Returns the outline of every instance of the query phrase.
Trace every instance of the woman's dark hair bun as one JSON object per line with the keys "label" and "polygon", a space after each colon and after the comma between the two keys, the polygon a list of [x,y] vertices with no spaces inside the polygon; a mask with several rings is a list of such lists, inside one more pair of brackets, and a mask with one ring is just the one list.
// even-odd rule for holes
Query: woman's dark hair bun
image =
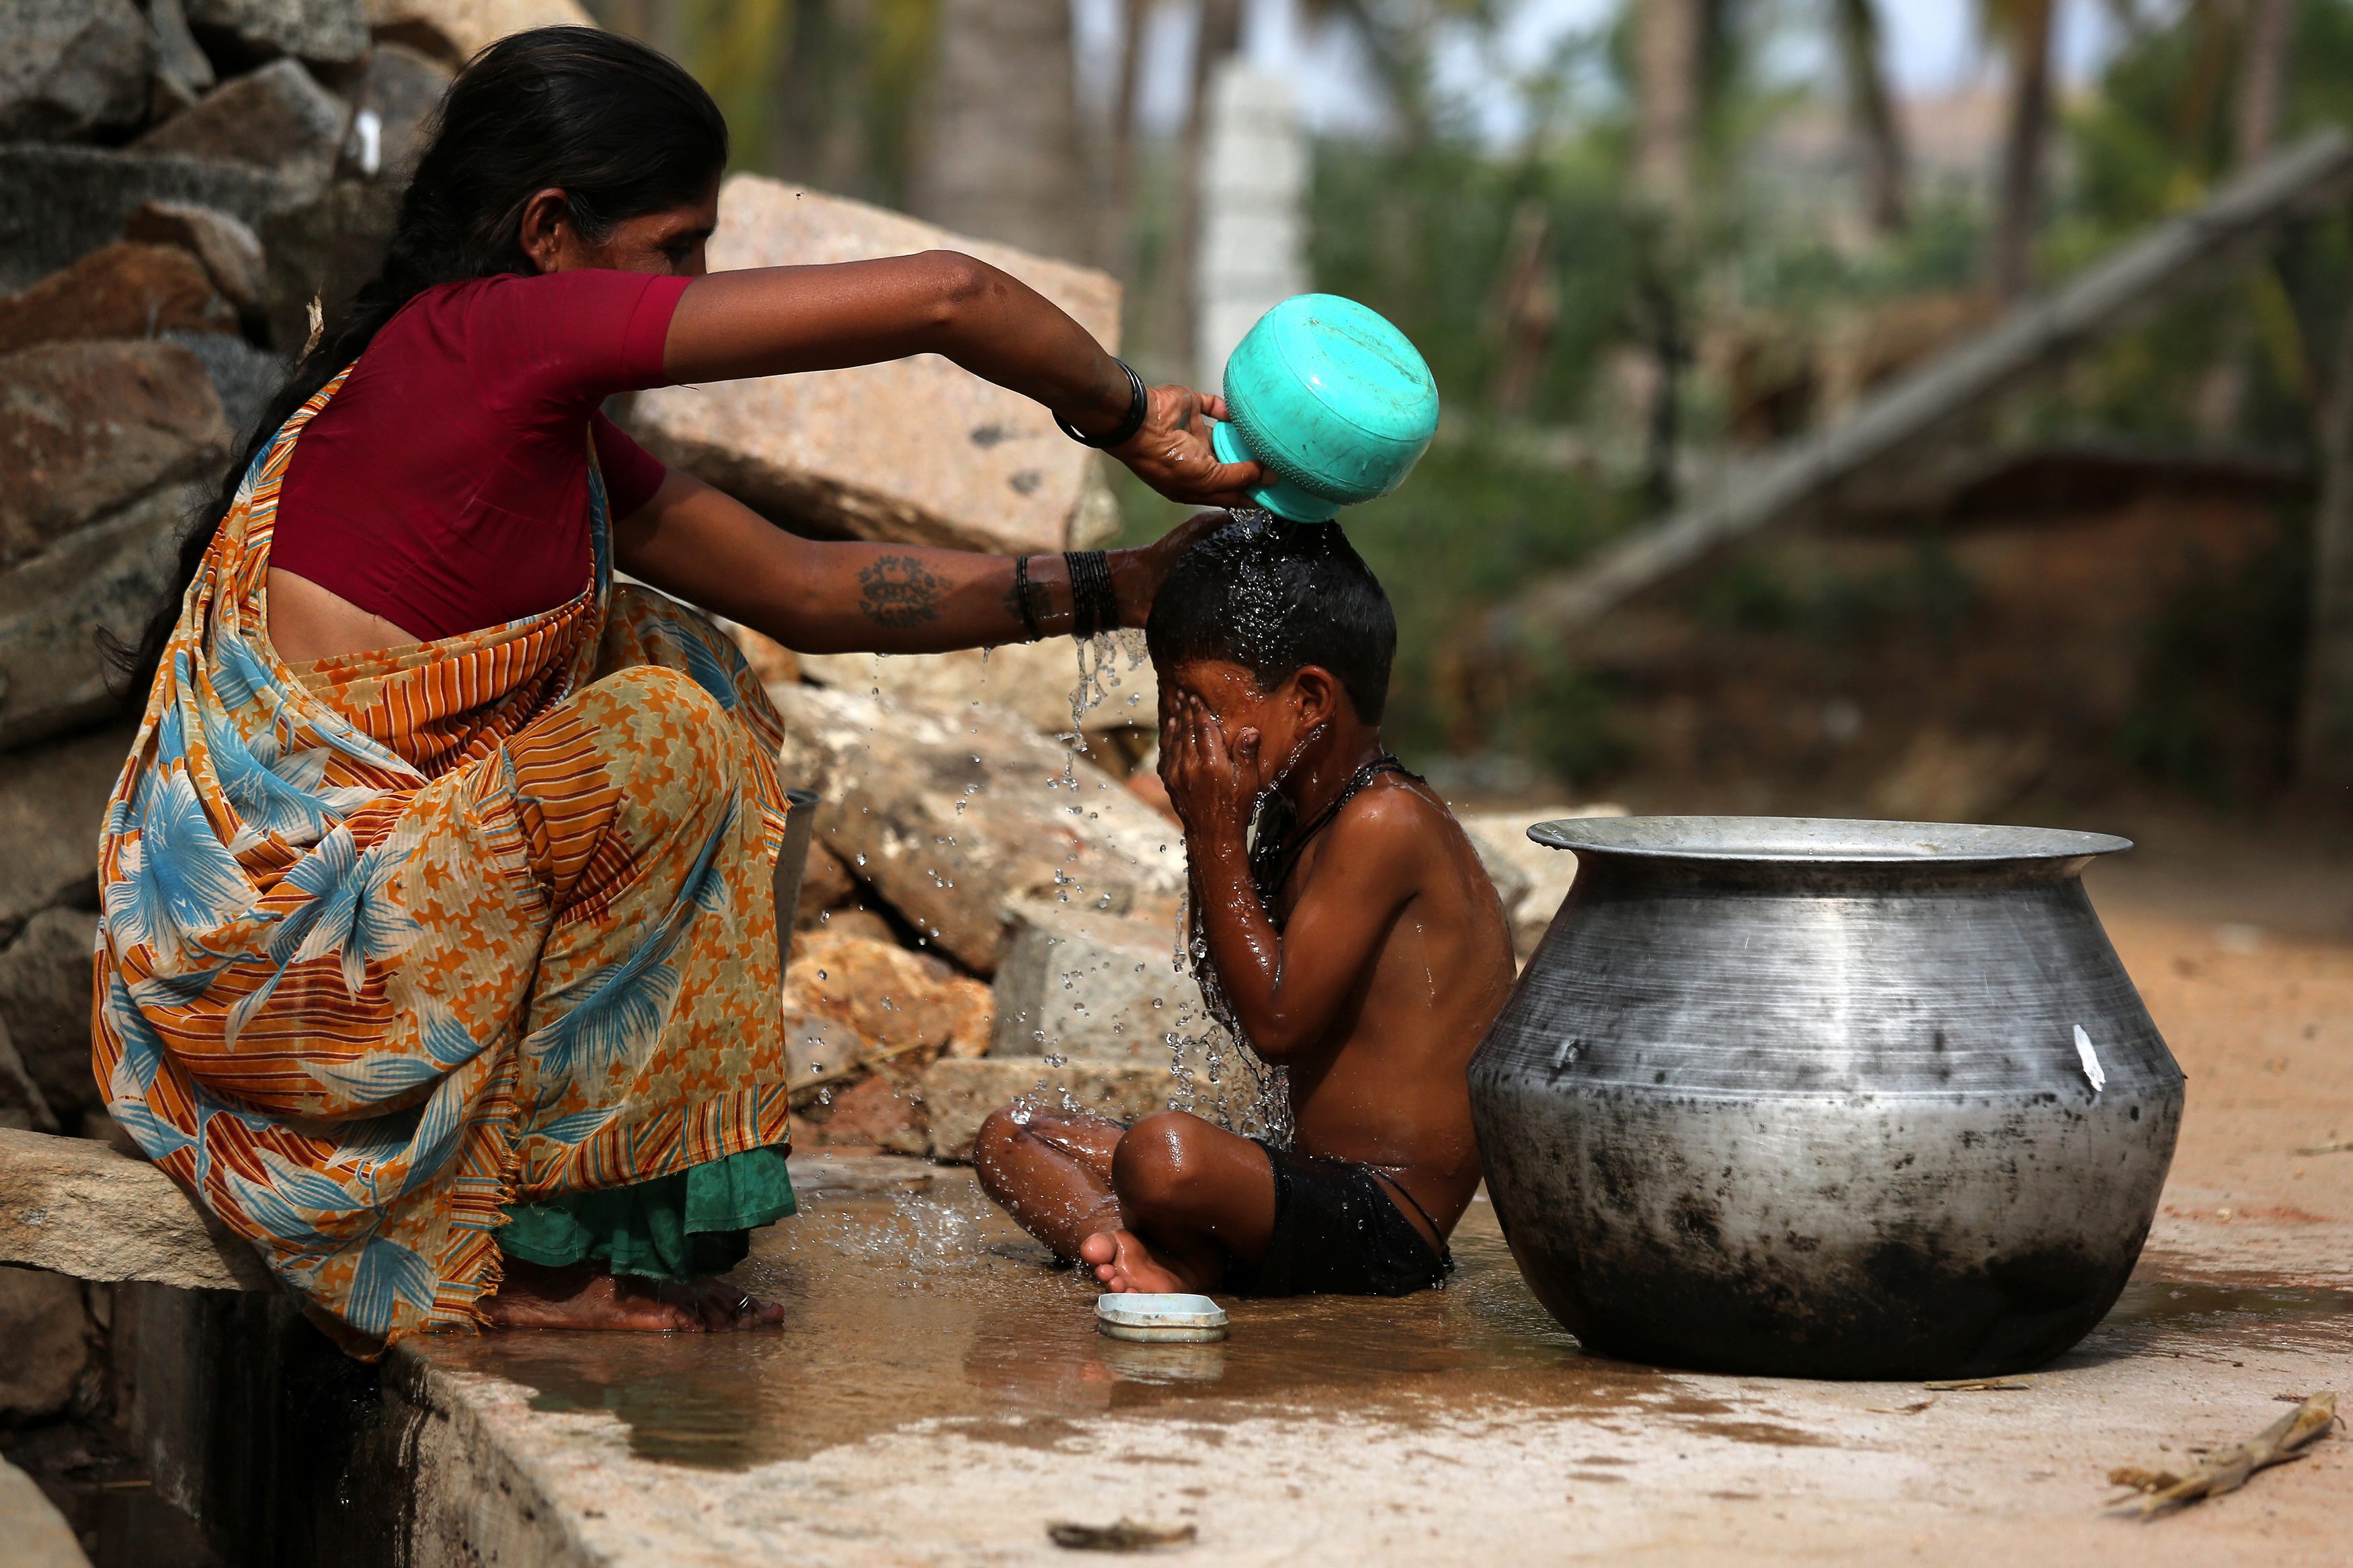
{"label": "woman's dark hair bun", "polygon": [[363,353],[402,307],[426,289],[464,279],[534,271],[519,234],[524,209],[534,193],[554,187],[565,192],[575,229],[593,243],[625,220],[702,199],[724,168],[729,150],[725,120],[707,91],[674,60],[623,35],[581,26],[550,26],[517,33],[489,46],[470,61],[446,90],[414,168],[379,271],[327,325],[318,346],[295,365],[211,502],[183,537],[175,582],[135,648],[120,650],[128,697],[143,697],[193,581],[247,471],[285,420]]}

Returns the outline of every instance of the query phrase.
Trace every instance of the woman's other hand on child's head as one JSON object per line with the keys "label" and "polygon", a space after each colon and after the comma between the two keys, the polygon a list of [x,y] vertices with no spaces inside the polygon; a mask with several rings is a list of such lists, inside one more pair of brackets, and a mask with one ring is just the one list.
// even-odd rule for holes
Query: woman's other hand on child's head
{"label": "woman's other hand on child's head", "polygon": [[1144,626],[1163,584],[1176,564],[1196,542],[1231,521],[1231,514],[1220,509],[1198,512],[1148,545],[1113,552],[1113,574],[1123,626]]}

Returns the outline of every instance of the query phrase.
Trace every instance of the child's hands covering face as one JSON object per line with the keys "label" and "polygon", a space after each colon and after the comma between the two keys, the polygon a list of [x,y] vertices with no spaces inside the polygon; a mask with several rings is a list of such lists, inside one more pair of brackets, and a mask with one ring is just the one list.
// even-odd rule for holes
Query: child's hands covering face
{"label": "child's hands covering face", "polygon": [[1240,727],[1229,737],[1219,716],[1196,695],[1174,692],[1162,728],[1160,777],[1187,833],[1241,841],[1264,784],[1261,734],[1255,727]]}

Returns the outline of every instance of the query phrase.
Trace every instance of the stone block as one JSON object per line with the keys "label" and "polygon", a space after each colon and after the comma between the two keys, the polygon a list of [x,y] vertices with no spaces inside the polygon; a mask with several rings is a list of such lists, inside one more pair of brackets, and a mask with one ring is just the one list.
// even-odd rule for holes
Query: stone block
{"label": "stone block", "polygon": [[796,1090],[815,1087],[839,1074],[852,1072],[871,1054],[873,1047],[854,1026],[840,1020],[807,1012],[788,1005],[782,1013],[787,1056],[789,1085]]}
{"label": "stone block", "polygon": [[177,534],[190,514],[211,496],[208,484],[168,485],[94,525],[78,531],[0,575],[0,750],[11,749],[112,715],[121,706],[109,686],[111,674],[98,637],[101,630],[121,642],[135,643],[171,581],[175,567]]}
{"label": "stone block", "polygon": [[1514,950],[1523,963],[1533,952],[1571,888],[1577,870],[1575,855],[1535,843],[1525,836],[1535,823],[1566,818],[1625,816],[1624,807],[1608,804],[1586,804],[1461,814],[1458,817],[1496,883],[1513,930]]}
{"label": "stone block", "polygon": [[231,452],[241,452],[268,407],[289,376],[289,363],[278,355],[226,333],[163,333],[164,340],[186,349],[200,360],[220,402],[230,437]]}
{"label": "stone block", "polygon": [[0,1458],[0,1539],[9,1542],[10,1561],[17,1568],[90,1568],[90,1562],[69,1523],[33,1479],[22,1470]]}
{"label": "stone block", "polygon": [[50,1132],[58,1131],[58,1120],[7,1036],[5,1026],[0,1026],[0,1128]]}
{"label": "stone block", "polygon": [[945,716],[850,691],[805,686],[776,689],[788,735],[779,759],[783,779],[821,795],[815,836],[910,922],[966,968],[987,976],[997,968],[1005,906],[1025,899],[1124,910],[1141,900],[1173,900],[1183,889],[1182,845],[1175,829],[1112,778],[1002,710],[981,707]]}
{"label": "stone block", "polygon": [[133,146],[140,152],[181,154],[246,164],[274,172],[296,189],[317,187],[331,175],[348,125],[349,110],[342,100],[319,85],[299,60],[284,58],[232,79],[142,137]]}
{"label": "stone block", "polygon": [[167,330],[234,333],[239,329],[236,311],[214,288],[201,263],[185,250],[175,247],[119,241],[91,253],[63,270],[0,300],[0,355],[47,342],[147,338]]}
{"label": "stone block", "polygon": [[33,914],[62,903],[94,904],[96,852],[107,801],[129,754],[134,728],[125,723],[0,758],[0,863],[7,871],[0,879],[0,944],[13,941]]}
{"label": "stone block", "polygon": [[570,25],[594,26],[594,19],[574,0],[367,0],[367,16],[378,38],[394,39],[436,56],[453,66],[461,65],[484,47],[512,33],[547,26]]}
{"label": "stone block", "polygon": [[183,0],[187,22],[215,57],[254,62],[290,55],[320,64],[351,64],[364,57],[370,43],[365,0]]}
{"label": "stone block", "polygon": [[0,489],[0,567],[30,557],[82,524],[128,503],[160,482],[217,477],[228,458],[228,434],[220,404],[201,363],[185,348],[155,341],[53,342],[0,357],[0,464],[10,479]]}
{"label": "stone block", "polygon": [[355,115],[352,134],[344,145],[344,157],[363,176],[384,177],[403,184],[422,148],[422,135],[454,73],[447,66],[419,50],[391,42],[380,42],[371,53],[355,100],[359,115],[375,114],[373,161],[362,121]]}
{"label": "stone block", "polygon": [[56,907],[35,915],[0,955],[0,1018],[27,1073],[62,1124],[78,1127],[83,1112],[103,1108],[90,1068],[93,946],[99,917],[95,912]]}
{"label": "stone block", "polygon": [[377,271],[397,217],[401,191],[391,184],[337,179],[312,199],[277,210],[264,218],[259,228],[268,265],[267,317],[271,342],[281,353],[298,354],[308,337],[308,305],[319,297],[330,321]]}
{"label": "stone block", "polygon": [[[1061,436],[1046,409],[930,354],[879,365],[655,390],[636,397],[630,416],[635,433],[660,456],[792,525],[816,533],[1007,552],[1060,551],[1071,541],[1074,521],[1088,522],[1091,452]],[[722,189],[720,223],[709,248],[712,269],[848,261],[939,248],[964,250],[1002,268],[1050,298],[1106,344],[1116,344],[1121,290],[1107,275],[959,237],[895,213],[755,176],[735,175]]]}
{"label": "stone block", "polygon": [[822,846],[812,844],[799,889],[796,921],[797,929],[808,929],[816,924],[819,916],[848,903],[856,895],[856,882],[839,858]]}
{"label": "stone block", "polygon": [[932,1065],[923,1077],[923,1100],[929,1122],[931,1157],[941,1160],[968,1163],[980,1124],[992,1111],[1023,1100],[1045,1109],[1079,1110],[1126,1122],[1167,1108],[1176,1083],[1166,1068],[1099,1062],[1073,1062],[1053,1067],[1038,1058],[987,1058],[976,1060],[945,1059]]}
{"label": "stone block", "polygon": [[1005,950],[993,985],[995,1015],[991,1056],[1057,1057],[1074,1061],[1132,1063],[1168,1071],[1171,1062],[1170,1032],[1198,1024],[1205,1012],[1198,984],[1176,966],[1176,937],[1173,909],[1166,921],[1075,910],[1058,905],[1020,905],[1009,913]]}
{"label": "stone block", "polygon": [[14,1424],[47,1419],[63,1413],[70,1403],[90,1356],[90,1331],[79,1282],[74,1278],[0,1265],[0,1342],[8,1348],[0,1358],[0,1420]]}
{"label": "stone block", "polygon": [[174,107],[186,107],[215,84],[217,76],[210,60],[195,39],[187,21],[183,0],[147,0],[148,20],[153,43],[155,89],[159,99],[169,101]]}
{"label": "stone block", "polygon": [[784,989],[786,1008],[847,1024],[866,1042],[869,1054],[912,1052],[926,1048],[960,1056],[977,1056],[987,1051],[992,1030],[989,988],[957,973],[938,957],[858,935],[822,929],[796,934]]}
{"label": "stone block", "polygon": [[124,238],[143,243],[177,246],[197,257],[216,290],[243,314],[256,314],[262,309],[267,268],[260,242],[251,226],[233,216],[216,209],[180,203],[152,201],[142,204],[125,223]]}
{"label": "stone block", "polygon": [[147,200],[160,200],[211,206],[255,226],[271,206],[287,199],[286,187],[274,174],[249,166],[174,155],[138,154],[92,147],[33,143],[0,146],[0,288],[18,289],[68,267],[79,258],[117,239],[131,214]]}
{"label": "stone block", "polygon": [[[1011,710],[1040,734],[1061,735],[1074,731],[1074,703],[1082,686],[1077,643],[1057,637],[1030,644],[930,655],[830,654],[800,656],[800,675],[821,685],[882,696],[937,711],[960,711],[977,702]],[[1140,641],[1110,653],[1096,681],[1089,683],[1075,724],[1080,733],[1125,728],[1154,730],[1157,724],[1157,685],[1151,664],[1143,657]]]}
{"label": "stone block", "polygon": [[893,1076],[876,1074],[834,1094],[826,1119],[810,1122],[811,1141],[818,1146],[875,1148],[903,1155],[923,1154],[930,1145],[928,1123],[920,1091]]}
{"label": "stone block", "polygon": [[77,139],[109,128],[134,126],[146,112],[155,52],[147,20],[132,0],[12,0],[6,14],[6,48],[0,51],[0,138]]}
{"label": "stone block", "polygon": [[142,1280],[189,1289],[270,1290],[275,1285],[253,1247],[218,1226],[164,1171],[90,1140],[0,1129],[0,1262],[48,1270],[85,1280]]}

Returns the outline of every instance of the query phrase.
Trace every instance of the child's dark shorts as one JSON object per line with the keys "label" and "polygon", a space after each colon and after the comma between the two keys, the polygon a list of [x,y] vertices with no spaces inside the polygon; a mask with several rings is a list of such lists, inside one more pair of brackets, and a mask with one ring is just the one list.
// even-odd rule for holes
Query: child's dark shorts
{"label": "child's dark shorts", "polygon": [[1243,1296],[1270,1297],[1318,1293],[1397,1297],[1441,1285],[1454,1267],[1449,1248],[1432,1247],[1398,1205],[1381,1179],[1366,1166],[1333,1158],[1300,1154],[1259,1142],[1268,1153],[1276,1184],[1276,1220],[1266,1254],[1256,1265],[1231,1259],[1224,1289]]}

